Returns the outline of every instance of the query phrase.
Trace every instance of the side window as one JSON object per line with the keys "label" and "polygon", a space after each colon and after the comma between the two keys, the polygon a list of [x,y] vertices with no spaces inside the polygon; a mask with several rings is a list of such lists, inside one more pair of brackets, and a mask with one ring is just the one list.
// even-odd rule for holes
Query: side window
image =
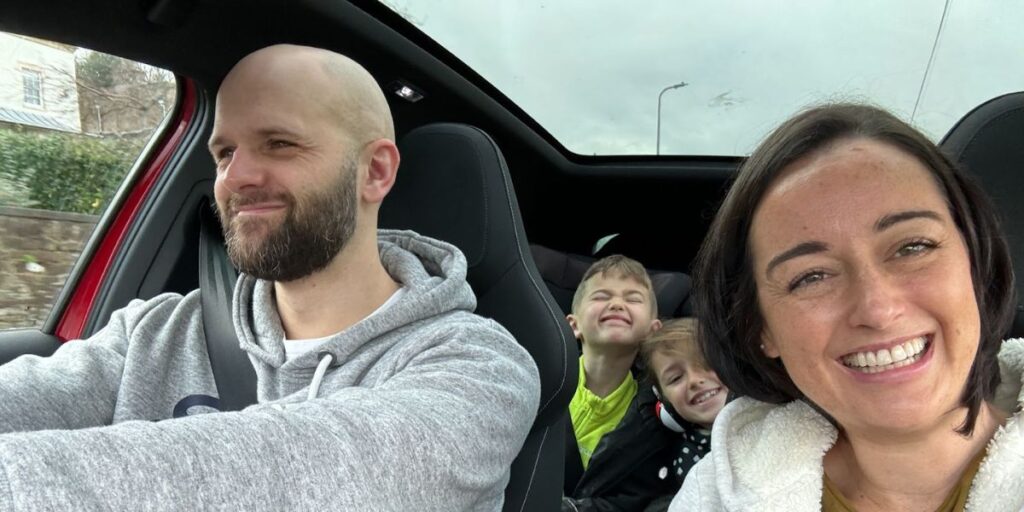
{"label": "side window", "polygon": [[176,84],[172,74],[143,64],[65,44],[0,32],[0,330],[41,326],[99,218],[155,130],[175,104]]}
{"label": "side window", "polygon": [[23,102],[27,106],[42,108],[42,73],[38,71],[30,69],[22,69],[23,92],[24,96]]}

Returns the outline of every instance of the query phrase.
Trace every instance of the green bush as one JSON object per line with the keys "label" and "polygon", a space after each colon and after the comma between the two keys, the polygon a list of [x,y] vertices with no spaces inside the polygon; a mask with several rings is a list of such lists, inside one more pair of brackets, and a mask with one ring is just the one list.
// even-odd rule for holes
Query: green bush
{"label": "green bush", "polygon": [[12,205],[67,212],[94,214],[100,213],[124,178],[141,147],[141,141],[120,138],[106,139],[56,132],[31,132],[18,130],[0,129],[0,190],[0,200]]}

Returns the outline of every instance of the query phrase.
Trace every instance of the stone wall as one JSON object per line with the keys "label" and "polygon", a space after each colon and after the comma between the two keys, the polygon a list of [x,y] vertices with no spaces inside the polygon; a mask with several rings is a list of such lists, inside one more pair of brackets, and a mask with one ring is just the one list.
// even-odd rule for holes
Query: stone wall
{"label": "stone wall", "polygon": [[39,327],[50,312],[53,302],[63,286],[71,269],[98,220],[95,216],[0,206],[0,330],[27,327]]}

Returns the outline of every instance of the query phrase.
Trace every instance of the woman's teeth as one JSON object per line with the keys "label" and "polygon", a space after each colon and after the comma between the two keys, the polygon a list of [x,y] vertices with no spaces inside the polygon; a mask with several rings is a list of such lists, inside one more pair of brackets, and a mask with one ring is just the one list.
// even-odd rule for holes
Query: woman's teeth
{"label": "woman's teeth", "polygon": [[842,358],[842,362],[848,367],[867,373],[876,373],[893,369],[912,364],[920,359],[928,344],[926,337],[920,337],[884,350],[861,352],[848,355]]}

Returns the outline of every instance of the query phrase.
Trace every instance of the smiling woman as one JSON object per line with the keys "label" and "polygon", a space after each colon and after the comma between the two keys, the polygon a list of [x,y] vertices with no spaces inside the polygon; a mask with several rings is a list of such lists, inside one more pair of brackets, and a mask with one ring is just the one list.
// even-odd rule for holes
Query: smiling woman
{"label": "smiling woman", "polygon": [[[715,422],[711,458],[697,467],[672,508],[734,509],[757,503],[760,510],[966,510],[1019,510],[1024,497],[1003,490],[1024,486],[1024,469],[1015,455],[1024,447],[1014,401],[995,403],[1001,359],[1008,370],[1024,353],[1024,343],[999,339],[1009,326],[1014,294],[1008,251],[989,200],[922,135],[883,110],[857,105],[833,105],[808,110],[783,124],[761,144],[741,170],[717,216],[702,251],[695,287],[703,350],[726,386],[744,397],[726,407]],[[1004,385],[1015,398],[1021,386],[1019,369]]]}

